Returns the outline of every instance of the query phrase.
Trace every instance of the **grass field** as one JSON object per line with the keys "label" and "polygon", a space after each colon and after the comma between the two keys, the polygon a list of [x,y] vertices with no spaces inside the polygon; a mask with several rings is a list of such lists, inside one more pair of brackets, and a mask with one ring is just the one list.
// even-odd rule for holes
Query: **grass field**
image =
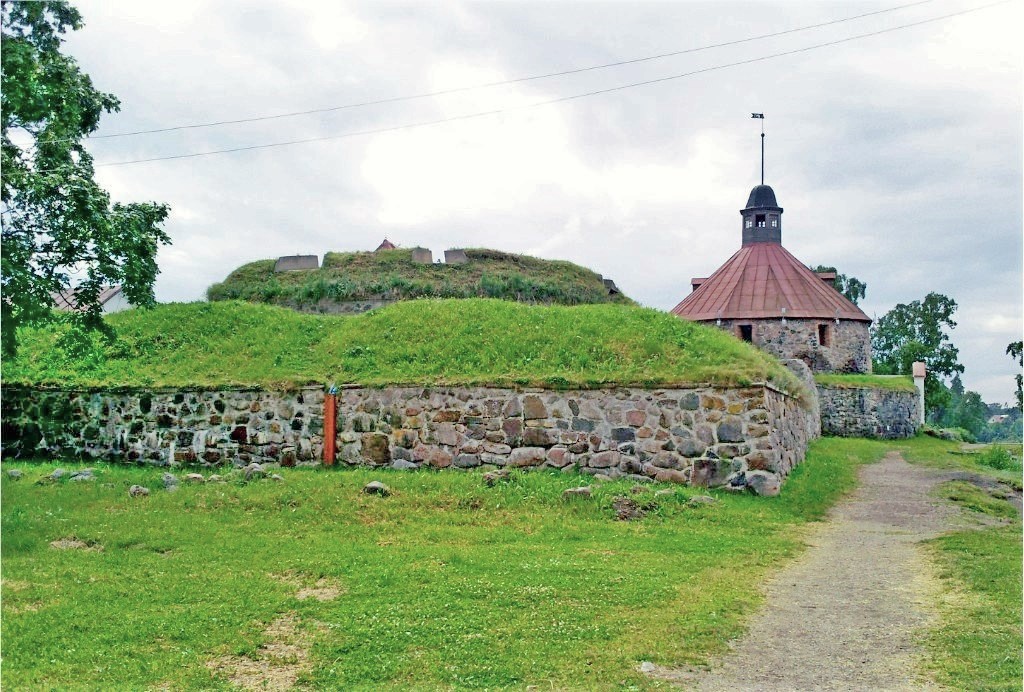
{"label": "grass field", "polygon": [[[885,448],[874,441],[821,440],[776,499],[723,495],[713,505],[690,507],[685,500],[696,491],[677,488],[672,496],[634,495],[623,481],[595,486],[594,498],[563,501],[561,491],[585,481],[576,475],[529,473],[492,488],[483,486],[480,474],[285,470],[286,480],[183,486],[173,494],[160,489],[160,469],[103,466],[94,482],[33,483],[55,464],[2,464],[27,473],[21,481],[2,480],[4,684],[12,689],[57,688],[228,687],[230,678],[290,641],[291,675],[320,688],[575,687],[654,686],[634,669],[643,659],[666,665],[700,664],[725,648],[760,602],[759,585],[767,572],[801,547],[802,526],[817,519],[854,483],[856,465],[877,458]],[[658,504],[640,521],[616,522],[610,501],[618,494]],[[362,485],[379,477],[395,491],[389,498],[363,495]],[[126,488],[136,482],[154,489],[149,498],[129,499]],[[298,599],[301,588],[334,597]]]}
{"label": "grass field", "polygon": [[212,285],[207,292],[209,300],[239,300],[314,309],[320,301],[354,301],[371,299],[404,300],[419,298],[494,298],[532,303],[555,304],[632,303],[620,293],[611,296],[597,273],[570,262],[548,260],[487,249],[466,249],[468,263],[456,265],[412,263],[412,249],[395,249],[375,252],[326,253],[321,269],[274,273],[274,258],[252,262],[236,269],[223,282]]}
{"label": "grass field", "polygon": [[534,306],[492,299],[406,301],[362,315],[346,317],[301,314],[283,308],[239,302],[173,304],[119,313],[106,318],[118,337],[111,344],[95,333],[85,342],[67,338],[67,328],[59,325],[19,331],[19,355],[3,360],[3,382],[65,386],[219,386],[242,385],[286,386],[313,382],[377,386],[399,384],[533,386],[560,388],[628,385],[657,386],[690,383],[743,384],[768,381],[785,390],[799,394],[800,384],[779,362],[722,331],[652,310],[622,305]]}
{"label": "grass field", "polygon": [[[669,496],[655,496],[657,486],[636,495],[624,481],[595,485],[592,499],[562,500],[561,490],[587,482],[576,475],[534,472],[488,488],[479,473],[285,469],[285,481],[232,482],[161,489],[161,469],[101,465],[95,481],[35,484],[55,462],[2,464],[2,629],[5,688],[218,688],[268,675],[320,688],[369,689],[504,688],[655,688],[662,684],[635,672],[640,660],[667,666],[699,666],[725,651],[761,602],[760,583],[801,547],[805,528],[854,486],[857,467],[895,448],[914,463],[973,469],[973,459],[952,454],[959,445],[924,437],[900,442],[826,438],[813,443],[808,459],[789,478],[780,497],[772,499],[718,493],[711,505],[691,506],[687,500],[700,490],[672,486]],[[952,534],[929,544],[945,584],[939,622],[928,636],[926,667],[953,689],[1018,689],[1021,672],[1021,537],[1019,516],[1008,526]],[[646,518],[630,522],[615,521],[612,500],[625,495],[650,508]],[[359,492],[372,478],[387,482],[394,494],[386,499]],[[148,498],[128,498],[127,488],[136,482],[153,489]],[[9,480],[8,469],[23,470],[23,480]]]}
{"label": "grass field", "polygon": [[941,622],[932,632],[927,645],[931,655],[930,665],[940,681],[954,689],[1017,691],[1021,689],[1022,673],[1021,567],[1022,561],[1022,536],[1019,518],[1013,525],[976,531],[964,531],[940,538],[931,543],[932,552],[940,568],[947,592],[940,609]]}

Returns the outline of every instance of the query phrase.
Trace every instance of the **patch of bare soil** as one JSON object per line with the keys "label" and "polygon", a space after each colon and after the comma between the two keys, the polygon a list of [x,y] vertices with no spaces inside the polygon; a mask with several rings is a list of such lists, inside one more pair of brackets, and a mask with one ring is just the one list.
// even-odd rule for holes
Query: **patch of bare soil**
{"label": "patch of bare soil", "polygon": [[321,601],[328,601],[333,600],[343,593],[340,586],[325,578],[321,578],[316,582],[314,586],[301,588],[296,594],[297,600],[304,600],[311,598]]}
{"label": "patch of bare soil", "polygon": [[284,573],[268,575],[272,578],[283,583],[294,586],[297,590],[295,595],[298,600],[315,599],[319,601],[330,601],[345,593],[344,587],[336,580],[326,577],[321,577],[312,582],[311,576],[298,572],[290,571]]}
{"label": "patch of bare soil", "polygon": [[1024,510],[1024,501],[1022,501],[1022,492],[1011,483],[977,473],[959,471],[947,473],[943,476],[946,480],[967,482],[972,484],[995,498],[1005,500],[1020,513]]}
{"label": "patch of bare soil", "polygon": [[810,533],[808,550],[766,584],[766,606],[752,621],[748,634],[732,645],[732,652],[705,671],[670,669],[646,663],[640,669],[654,678],[701,690],[882,690],[935,689],[935,685],[914,673],[920,654],[918,640],[921,630],[933,622],[932,605],[938,597],[938,580],[918,543],[947,531],[979,524],[955,507],[928,495],[936,485],[947,480],[948,474],[907,464],[898,454],[890,453],[881,461],[861,469],[861,485],[853,495],[834,509],[829,520]]}
{"label": "patch of bare soil", "polygon": [[32,601],[17,605],[4,604],[4,610],[7,615],[17,615],[28,612],[36,612],[42,607],[43,603],[42,601]]}
{"label": "patch of bare soil", "polygon": [[49,544],[52,548],[60,550],[80,550],[100,552],[104,549],[99,543],[92,541],[83,541],[72,536],[53,541]]}
{"label": "patch of bare soil", "polygon": [[10,591],[14,592],[21,591],[30,587],[31,586],[30,582],[21,580],[2,579],[0,582],[0,586],[5,591]]}
{"label": "patch of bare soil", "polygon": [[287,690],[294,687],[299,677],[313,666],[308,656],[314,634],[301,626],[301,622],[292,612],[273,621],[263,632],[267,640],[252,656],[222,656],[207,662],[205,667],[219,675],[223,675],[233,684],[244,689],[255,690]]}

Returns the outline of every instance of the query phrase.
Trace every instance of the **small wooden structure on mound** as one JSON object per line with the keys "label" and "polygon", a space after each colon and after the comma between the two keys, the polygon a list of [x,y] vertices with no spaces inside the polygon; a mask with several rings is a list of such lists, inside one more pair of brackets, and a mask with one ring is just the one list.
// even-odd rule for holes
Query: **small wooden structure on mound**
{"label": "small wooden structure on mound", "polygon": [[716,325],[780,358],[802,360],[815,372],[871,373],[870,340],[868,330],[871,319],[833,286],[835,273],[816,274],[781,245],[781,209],[771,187],[763,184],[753,187],[742,215],[742,247],[709,277],[691,279],[693,292],[673,309],[672,313],[690,320]]}

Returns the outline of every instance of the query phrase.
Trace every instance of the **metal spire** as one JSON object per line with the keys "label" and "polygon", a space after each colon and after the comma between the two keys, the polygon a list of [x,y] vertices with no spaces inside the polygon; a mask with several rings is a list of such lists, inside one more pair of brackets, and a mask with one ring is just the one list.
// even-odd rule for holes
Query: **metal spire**
{"label": "metal spire", "polygon": [[761,185],[764,185],[764,140],[765,136],[764,129],[764,113],[752,113],[750,117],[761,120]]}

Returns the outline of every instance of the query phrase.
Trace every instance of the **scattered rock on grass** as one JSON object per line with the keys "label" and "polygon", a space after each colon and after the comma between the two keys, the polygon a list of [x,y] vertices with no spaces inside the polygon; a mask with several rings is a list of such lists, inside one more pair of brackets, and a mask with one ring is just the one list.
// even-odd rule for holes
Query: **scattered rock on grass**
{"label": "scattered rock on grass", "polygon": [[570,488],[563,491],[562,495],[563,499],[570,499],[578,497],[590,498],[592,494],[591,487],[587,486]]}
{"label": "scattered rock on grass", "polygon": [[374,494],[386,497],[391,494],[390,488],[384,484],[378,481],[373,481],[365,485],[362,492],[366,494]]}
{"label": "scattered rock on grass", "polygon": [[266,474],[262,466],[256,462],[252,462],[244,468],[246,482],[256,478],[263,478]]}
{"label": "scattered rock on grass", "polygon": [[621,496],[618,496],[613,499],[613,508],[616,513],[617,520],[625,521],[643,518],[647,512],[635,501],[629,498]]}
{"label": "scattered rock on grass", "polygon": [[147,488],[139,485],[132,485],[129,489],[128,493],[132,497],[145,497],[149,495],[151,491]]}
{"label": "scattered rock on grass", "polygon": [[93,541],[88,542],[80,540],[73,536],[72,537],[64,538],[53,541],[49,544],[51,548],[62,550],[80,550],[100,552],[103,550],[103,546]]}
{"label": "scattered rock on grass", "polygon": [[57,468],[50,473],[40,478],[37,482],[37,484],[46,484],[55,482],[61,479],[65,475],[65,471],[61,468]]}
{"label": "scattered rock on grass", "polygon": [[713,497],[705,495],[701,495],[699,496],[694,496],[687,501],[687,506],[692,507],[698,507],[712,504],[718,501]]}
{"label": "scattered rock on grass", "polygon": [[642,485],[635,485],[629,490],[633,495],[645,493],[650,489]]}
{"label": "scattered rock on grass", "polygon": [[20,480],[24,476],[23,472],[17,469],[11,469],[7,471],[8,477],[13,480]]}
{"label": "scattered rock on grass", "polygon": [[185,476],[185,481],[189,483],[201,484],[206,482],[206,480],[202,474],[196,473],[190,473]]}
{"label": "scattered rock on grass", "polygon": [[766,471],[757,470],[746,473],[747,487],[760,496],[776,496],[780,494],[781,482],[779,477],[772,473]]}
{"label": "scattered rock on grass", "polygon": [[270,475],[269,478],[274,481],[279,482],[283,482],[284,480],[283,476],[280,475],[275,473]]}
{"label": "scattered rock on grass", "polygon": [[675,494],[675,489],[663,489],[656,491],[655,497],[674,496]]}
{"label": "scattered rock on grass", "polygon": [[162,481],[164,488],[168,491],[174,491],[178,489],[179,481],[177,477],[170,473],[164,473],[162,476]]}
{"label": "scattered rock on grass", "polygon": [[212,474],[207,480],[208,483],[220,482],[224,482],[223,477],[218,474]]}
{"label": "scattered rock on grass", "polygon": [[643,661],[639,666],[639,670],[641,673],[648,674],[654,673],[657,669],[657,666],[651,662],[647,661]]}
{"label": "scattered rock on grass", "polygon": [[612,476],[602,473],[598,473],[593,475],[593,480],[601,482],[609,482],[613,480]]}
{"label": "scattered rock on grass", "polygon": [[483,479],[486,486],[492,487],[499,482],[507,482],[510,478],[510,472],[506,469],[501,469],[484,474]]}
{"label": "scattered rock on grass", "polygon": [[72,474],[69,478],[70,481],[78,482],[95,480],[94,469],[90,468],[86,468]]}

